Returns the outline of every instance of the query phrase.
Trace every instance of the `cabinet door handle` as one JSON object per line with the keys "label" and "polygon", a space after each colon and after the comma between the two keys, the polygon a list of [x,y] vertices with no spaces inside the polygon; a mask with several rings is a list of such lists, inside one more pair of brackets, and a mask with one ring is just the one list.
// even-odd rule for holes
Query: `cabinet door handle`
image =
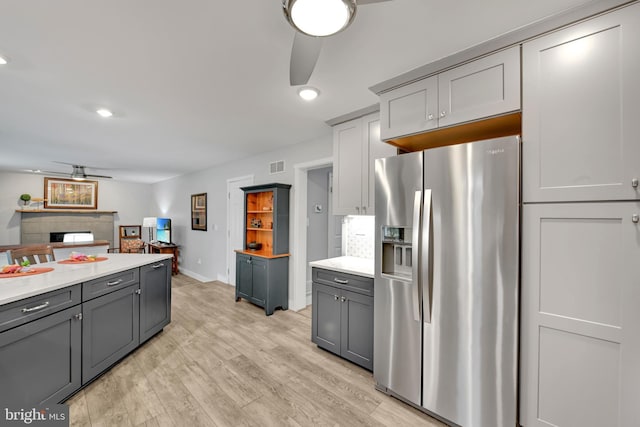
{"label": "cabinet door handle", "polygon": [[123,280],[121,279],[117,279],[119,280],[107,282],[107,286],[114,286],[119,284],[123,282]]}
{"label": "cabinet door handle", "polygon": [[340,298],[341,302],[345,302],[347,299],[347,298],[343,296]]}
{"label": "cabinet door handle", "polygon": [[348,280],[338,279],[340,278],[333,278],[334,282],[345,285],[348,284]]}
{"label": "cabinet door handle", "polygon": [[339,299],[339,296],[338,295],[334,295],[334,300],[338,301],[337,300]]}
{"label": "cabinet door handle", "polygon": [[631,184],[633,188],[637,188],[639,184],[639,182],[638,178],[633,178],[631,182]]}
{"label": "cabinet door handle", "polygon": [[22,313],[26,313],[35,311],[43,309],[49,306],[51,302],[47,301],[40,305],[30,308],[22,308]]}
{"label": "cabinet door handle", "polygon": [[430,113],[429,115],[428,113],[427,119],[430,121],[434,119],[434,115]]}
{"label": "cabinet door handle", "polygon": [[446,115],[446,111],[442,110],[444,111],[441,111],[440,116],[441,117],[445,117]]}
{"label": "cabinet door handle", "polygon": [[82,313],[78,313],[80,314],[75,314],[77,315],[73,316],[76,320],[82,320],[83,316],[83,314]]}
{"label": "cabinet door handle", "polygon": [[634,223],[638,223],[640,220],[640,216],[637,214],[633,214],[632,217],[632,222]]}
{"label": "cabinet door handle", "polygon": [[136,289],[135,293],[138,295],[141,295],[141,289]]}
{"label": "cabinet door handle", "polygon": [[161,264],[157,264],[151,267],[154,269],[157,269],[165,266],[164,265],[163,263],[159,263]]}

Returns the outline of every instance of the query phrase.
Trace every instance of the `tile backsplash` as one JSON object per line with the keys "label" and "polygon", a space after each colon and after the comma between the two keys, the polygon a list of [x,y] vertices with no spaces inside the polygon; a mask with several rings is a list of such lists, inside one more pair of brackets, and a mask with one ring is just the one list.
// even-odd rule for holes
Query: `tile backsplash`
{"label": "tile backsplash", "polygon": [[374,259],[374,242],[375,220],[375,216],[345,216],[343,222],[342,228],[343,250],[343,255],[370,259]]}

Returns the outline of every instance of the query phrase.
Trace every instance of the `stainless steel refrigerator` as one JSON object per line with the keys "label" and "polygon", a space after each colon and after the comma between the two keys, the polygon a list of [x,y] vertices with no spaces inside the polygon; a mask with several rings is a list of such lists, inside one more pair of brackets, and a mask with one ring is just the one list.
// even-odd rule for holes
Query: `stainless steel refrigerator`
{"label": "stainless steel refrigerator", "polygon": [[375,226],[374,377],[378,389],[422,408],[451,424],[467,427],[512,427],[517,425],[517,383],[519,272],[519,205],[520,147],[519,138],[514,136],[438,148],[376,160],[375,171]]}

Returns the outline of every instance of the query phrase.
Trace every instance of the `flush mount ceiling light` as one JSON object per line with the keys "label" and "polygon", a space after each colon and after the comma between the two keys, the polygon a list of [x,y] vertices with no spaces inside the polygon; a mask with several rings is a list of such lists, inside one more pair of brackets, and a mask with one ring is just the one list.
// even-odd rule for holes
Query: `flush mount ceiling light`
{"label": "flush mount ceiling light", "polygon": [[307,35],[320,37],[329,36],[344,30],[354,20],[356,9],[356,0],[283,0],[283,10],[290,24],[299,31]]}
{"label": "flush mount ceiling light", "polygon": [[319,93],[320,92],[316,89],[312,87],[304,87],[298,90],[298,94],[303,100],[307,101],[311,101],[318,97]]}
{"label": "flush mount ceiling light", "polygon": [[96,113],[102,117],[104,118],[108,118],[113,116],[113,114],[110,110],[103,108],[99,108],[101,109],[96,110]]}

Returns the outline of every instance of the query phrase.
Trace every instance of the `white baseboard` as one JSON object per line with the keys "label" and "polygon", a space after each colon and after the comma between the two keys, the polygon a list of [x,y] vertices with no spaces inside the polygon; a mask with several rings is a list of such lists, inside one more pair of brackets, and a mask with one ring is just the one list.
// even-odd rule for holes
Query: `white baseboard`
{"label": "white baseboard", "polygon": [[204,282],[209,282],[215,280],[210,278],[203,276],[199,274],[183,268],[179,268],[179,271],[183,274],[199,281]]}

